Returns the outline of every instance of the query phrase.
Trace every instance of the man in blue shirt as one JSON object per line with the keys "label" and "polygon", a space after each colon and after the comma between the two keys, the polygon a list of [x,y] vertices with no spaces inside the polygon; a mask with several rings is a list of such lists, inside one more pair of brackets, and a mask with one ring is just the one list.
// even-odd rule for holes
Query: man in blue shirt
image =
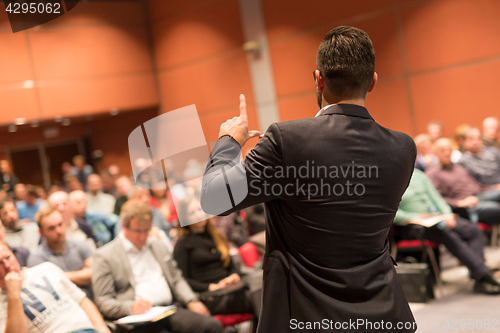
{"label": "man in blue shirt", "polygon": [[18,211],[20,220],[27,219],[34,223],[36,213],[44,202],[43,200],[38,199],[38,194],[35,187],[31,185],[26,185],[26,192],[25,200],[18,201],[16,204],[16,207]]}

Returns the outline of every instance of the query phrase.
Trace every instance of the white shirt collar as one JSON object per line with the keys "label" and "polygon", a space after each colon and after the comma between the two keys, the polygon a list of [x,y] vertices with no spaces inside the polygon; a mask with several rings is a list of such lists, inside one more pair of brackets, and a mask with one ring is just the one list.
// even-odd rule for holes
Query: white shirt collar
{"label": "white shirt collar", "polygon": [[154,242],[154,238],[148,237],[146,245],[141,249],[140,250],[124,236],[124,234],[123,230],[119,233],[118,237],[122,243],[126,253],[128,253],[135,252],[135,253],[143,251],[146,249],[149,249],[149,245]]}
{"label": "white shirt collar", "polygon": [[326,106],[319,110],[315,116],[316,117],[317,117],[325,110],[334,105],[337,105],[335,104],[330,104]]}

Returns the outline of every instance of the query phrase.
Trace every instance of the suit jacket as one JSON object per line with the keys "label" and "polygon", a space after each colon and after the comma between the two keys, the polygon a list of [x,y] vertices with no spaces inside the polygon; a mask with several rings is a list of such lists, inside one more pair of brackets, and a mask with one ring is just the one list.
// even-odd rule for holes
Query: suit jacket
{"label": "suit jacket", "polygon": [[[225,214],[265,201],[266,229],[266,252],[263,266],[264,272],[263,301],[258,329],[260,333],[287,332],[300,327],[299,323],[320,322],[321,326],[305,326],[305,332],[331,331],[333,327],[324,320],[343,323],[351,321],[390,322],[395,332],[414,332],[416,328],[396,330],[397,321],[412,325],[414,319],[396,276],[393,259],[389,255],[387,237],[402,196],[410,181],[416,156],[416,147],[409,135],[387,129],[376,123],[364,107],[348,104],[338,104],[327,107],[316,117],[272,124],[264,136],[242,162],[238,162],[239,145],[233,138],[225,137],[219,140],[212,151],[202,184],[201,203],[206,213]],[[220,208],[228,205],[221,201],[228,187],[235,206],[222,212]],[[369,332],[392,331],[358,326],[359,331]],[[248,187],[248,194],[244,197],[241,190]],[[352,331],[353,327],[349,325],[345,331]]]}
{"label": "suit jacket", "polygon": [[[130,315],[131,307],[135,299],[135,283],[132,270],[124,248],[118,237],[116,239],[98,249],[94,254],[93,258],[92,283],[94,294],[95,302],[99,310],[105,318],[115,319]],[[181,272],[173,258],[172,253],[162,241],[155,241],[149,245],[154,256],[159,263],[166,280],[172,292],[173,300],[185,305],[192,301],[198,301],[197,297],[184,279]]]}

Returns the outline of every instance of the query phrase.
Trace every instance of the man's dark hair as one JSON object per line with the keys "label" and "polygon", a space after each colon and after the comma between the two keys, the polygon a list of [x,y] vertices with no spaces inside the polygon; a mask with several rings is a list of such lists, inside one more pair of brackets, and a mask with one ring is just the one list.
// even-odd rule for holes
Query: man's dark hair
{"label": "man's dark hair", "polygon": [[372,43],[367,33],[360,29],[347,26],[341,26],[335,28],[328,32],[319,47],[317,54],[317,68],[322,74],[325,80],[326,87],[332,94],[346,98],[365,98],[373,78],[375,67],[375,54]]}

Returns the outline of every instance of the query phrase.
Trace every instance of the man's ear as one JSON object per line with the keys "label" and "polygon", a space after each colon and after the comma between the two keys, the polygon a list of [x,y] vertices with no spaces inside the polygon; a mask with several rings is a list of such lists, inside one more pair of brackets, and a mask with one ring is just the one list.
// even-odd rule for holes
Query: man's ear
{"label": "man's ear", "polygon": [[324,90],[325,85],[324,78],[319,70],[318,69],[315,73],[316,77],[316,90],[321,92],[322,91]]}
{"label": "man's ear", "polygon": [[368,90],[368,92],[374,91],[373,90],[378,80],[378,75],[375,71],[374,74],[374,75],[370,86]]}

